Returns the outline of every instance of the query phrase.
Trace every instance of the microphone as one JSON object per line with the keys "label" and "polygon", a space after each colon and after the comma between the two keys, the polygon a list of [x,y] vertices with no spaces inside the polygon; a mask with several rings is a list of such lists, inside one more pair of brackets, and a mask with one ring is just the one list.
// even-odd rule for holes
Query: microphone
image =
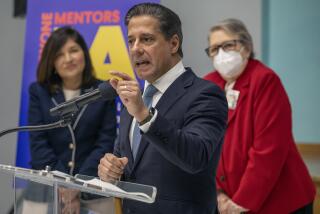
{"label": "microphone", "polygon": [[68,101],[62,103],[55,107],[50,109],[50,115],[53,116],[66,116],[75,113],[85,105],[89,103],[93,102],[101,98],[105,100],[111,100],[116,98],[117,94],[116,92],[110,84],[109,82],[104,82],[100,84],[99,84],[97,89],[74,98]]}

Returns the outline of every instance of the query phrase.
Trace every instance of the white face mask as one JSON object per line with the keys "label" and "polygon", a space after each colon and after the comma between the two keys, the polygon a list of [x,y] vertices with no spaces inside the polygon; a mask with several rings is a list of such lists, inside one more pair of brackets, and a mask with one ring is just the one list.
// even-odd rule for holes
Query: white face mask
{"label": "white face mask", "polygon": [[239,51],[230,51],[226,52],[222,49],[220,48],[218,53],[215,57],[214,55],[213,64],[215,68],[221,75],[222,76],[226,78],[232,78],[238,75],[240,71],[240,69],[243,63],[243,58]]}

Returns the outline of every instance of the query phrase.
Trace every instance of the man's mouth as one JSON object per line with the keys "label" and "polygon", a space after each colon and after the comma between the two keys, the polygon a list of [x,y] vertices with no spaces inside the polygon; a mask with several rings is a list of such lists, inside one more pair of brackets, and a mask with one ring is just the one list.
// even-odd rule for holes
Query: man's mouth
{"label": "man's mouth", "polygon": [[139,60],[141,61],[136,61],[135,63],[136,67],[145,66],[143,65],[148,65],[151,63],[147,60]]}

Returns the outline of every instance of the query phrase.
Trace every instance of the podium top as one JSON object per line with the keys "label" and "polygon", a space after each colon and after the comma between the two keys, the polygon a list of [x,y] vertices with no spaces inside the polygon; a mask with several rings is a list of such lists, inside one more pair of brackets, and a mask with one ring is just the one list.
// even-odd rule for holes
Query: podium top
{"label": "podium top", "polygon": [[81,175],[72,176],[68,174],[59,171],[39,170],[28,169],[24,168],[7,165],[0,164],[0,171],[2,171],[11,174],[15,177],[27,180],[52,186],[58,186],[76,189],[80,191],[103,196],[109,196],[128,199],[135,200],[147,203],[153,203],[155,200],[157,189],[152,186],[139,184],[120,181],[104,182],[98,178],[89,176]]}

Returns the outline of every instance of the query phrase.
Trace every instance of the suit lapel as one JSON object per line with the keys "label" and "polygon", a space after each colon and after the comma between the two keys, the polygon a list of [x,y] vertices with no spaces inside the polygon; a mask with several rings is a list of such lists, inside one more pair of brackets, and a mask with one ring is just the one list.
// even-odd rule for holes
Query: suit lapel
{"label": "suit lapel", "polygon": [[[73,130],[75,130],[81,117],[83,116],[83,113],[84,115],[88,106],[88,104],[87,104],[83,106],[77,114],[76,118],[74,118],[74,122],[72,128],[73,126]],[[80,95],[82,95],[91,91],[94,90],[94,87],[88,87],[86,88],[81,88]]]}
{"label": "suit lapel", "polygon": [[54,104],[55,105],[65,102],[65,98],[63,93],[61,89],[60,89],[52,95],[52,97]]}
{"label": "suit lapel", "polygon": [[[66,101],[65,98],[64,94],[62,90],[63,89],[59,89],[56,93],[53,94],[52,99],[53,102],[55,106],[60,104]],[[79,121],[82,116],[84,113],[87,105],[85,105],[80,111],[75,114],[77,116],[73,118],[73,122],[78,121]],[[93,90],[95,88],[93,87],[87,87],[85,88],[81,88],[80,95],[87,93]],[[77,126],[73,126],[74,131],[76,127]],[[77,125],[77,122],[76,123]]]}
{"label": "suit lapel", "polygon": [[126,138],[121,141],[124,142],[124,153],[127,155],[125,155],[128,159],[128,163],[130,170],[131,168],[132,170],[134,161],[130,144],[130,138],[129,140],[131,124],[133,119],[133,118],[128,112],[126,109],[123,109],[121,116],[121,120],[120,125],[121,123],[121,129],[123,129],[123,133],[125,133],[121,136],[126,136],[124,137]]}
{"label": "suit lapel", "polygon": [[185,88],[191,85],[192,85],[195,76],[189,67],[180,77],[175,80],[165,92],[162,96],[158,103],[157,102],[156,109],[162,114],[160,115],[165,115],[168,110],[185,94],[186,90]]}
{"label": "suit lapel", "polygon": [[[187,69],[184,73],[173,82],[161,97],[156,106],[154,107],[157,109],[158,113],[164,116],[169,109],[183,96],[186,91],[185,88],[192,84],[193,80],[195,76],[191,70],[192,69]],[[144,152],[150,143],[146,141],[142,135],[141,141],[139,147],[134,164],[133,170],[137,165],[138,165]]]}
{"label": "suit lapel", "polygon": [[[233,90],[237,90],[240,91],[240,92],[236,107],[233,111],[233,109],[229,109],[228,112],[228,120],[227,124],[229,125],[233,120],[238,111],[239,107],[245,102],[243,102],[246,98],[248,93],[249,87],[249,83],[250,73],[252,69],[253,65],[252,65],[251,61],[249,61],[247,66],[243,73],[241,75],[237,80],[234,86]],[[216,84],[223,90],[225,90],[225,86],[226,82],[220,75],[217,71],[214,74],[212,81]]]}

